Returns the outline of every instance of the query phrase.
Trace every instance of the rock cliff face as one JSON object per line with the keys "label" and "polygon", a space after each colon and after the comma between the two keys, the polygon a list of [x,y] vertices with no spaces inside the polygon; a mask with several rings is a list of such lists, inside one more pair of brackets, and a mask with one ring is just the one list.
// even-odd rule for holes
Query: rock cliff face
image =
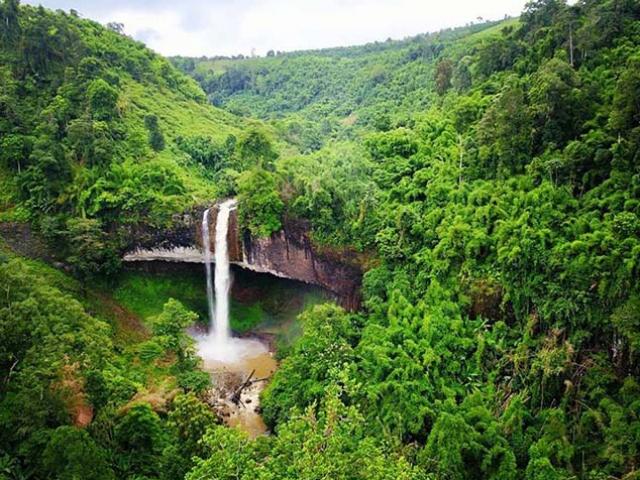
{"label": "rock cliff face", "polygon": [[[351,310],[357,309],[360,304],[360,291],[362,272],[353,253],[346,251],[320,251],[313,246],[309,238],[309,225],[302,221],[285,221],[283,229],[266,238],[256,238],[239,230],[237,211],[231,211],[228,235],[229,254],[231,262],[243,268],[317,285],[333,293],[344,307]],[[152,261],[156,260],[180,262],[203,262],[201,223],[203,211],[194,211],[175,217],[171,229],[152,231],[146,230],[129,232],[131,240],[128,253],[124,255],[124,261]],[[217,209],[213,208],[209,215],[211,250],[215,250],[215,229]]]}
{"label": "rock cliff face", "polygon": [[123,261],[143,261],[158,260],[182,262],[204,262],[201,250],[198,247],[196,229],[199,228],[197,219],[202,217],[203,212],[194,210],[180,215],[173,215],[170,228],[156,229],[145,227],[132,227],[127,233],[127,242],[126,252]]}
{"label": "rock cliff face", "polygon": [[362,273],[356,262],[355,255],[345,251],[337,252],[321,252],[312,246],[308,236],[309,228],[304,222],[285,222],[284,228],[267,238],[254,238],[247,234],[243,235],[243,260],[237,264],[252,270],[270,273],[282,277],[294,279],[323,287],[336,295],[344,307],[354,311],[360,304],[360,290]]}

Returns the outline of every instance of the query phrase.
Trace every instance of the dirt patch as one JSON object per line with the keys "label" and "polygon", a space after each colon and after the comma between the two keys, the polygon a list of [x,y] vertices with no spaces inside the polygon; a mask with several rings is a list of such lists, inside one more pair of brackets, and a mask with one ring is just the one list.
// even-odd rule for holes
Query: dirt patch
{"label": "dirt patch", "polygon": [[94,414],[92,406],[86,405],[79,405],[75,411],[74,426],[82,428],[87,427],[93,419],[93,414]]}
{"label": "dirt patch", "polygon": [[94,411],[87,398],[85,391],[85,382],[79,371],[79,363],[65,364],[61,369],[60,374],[60,380],[52,384],[53,390],[59,394],[63,401],[74,425],[78,427],[83,428],[89,425],[93,419]]}

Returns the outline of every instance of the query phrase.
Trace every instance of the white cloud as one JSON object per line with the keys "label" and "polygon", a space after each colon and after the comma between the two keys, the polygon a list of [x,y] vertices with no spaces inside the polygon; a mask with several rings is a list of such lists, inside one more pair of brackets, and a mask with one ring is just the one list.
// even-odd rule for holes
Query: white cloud
{"label": "white cloud", "polygon": [[391,37],[395,39],[445,28],[463,25],[480,17],[497,20],[505,15],[518,15],[527,0],[261,0],[220,0],[208,1],[186,0],[113,0],[109,2],[86,0],[27,0],[27,3],[40,3],[51,8],[76,9],[83,15],[101,22],[115,21],[123,23],[127,33],[144,42],[155,50],[166,55],[217,55],[248,54],[254,49],[260,55],[269,50],[290,50],[359,44]]}

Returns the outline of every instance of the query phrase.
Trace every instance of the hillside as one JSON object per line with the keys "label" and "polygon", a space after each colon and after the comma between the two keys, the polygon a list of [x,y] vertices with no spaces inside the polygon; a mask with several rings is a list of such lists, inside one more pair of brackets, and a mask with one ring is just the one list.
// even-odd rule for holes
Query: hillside
{"label": "hillside", "polygon": [[[307,51],[281,53],[260,58],[224,59],[203,59],[175,57],[171,59],[174,64],[194,77],[208,94],[211,102],[230,110],[265,119],[281,118],[285,115],[298,112],[308,119],[324,119],[328,113],[344,117],[375,104],[402,100],[404,103],[394,105],[396,109],[432,89],[432,65],[443,49],[466,38],[476,38],[476,33],[496,30],[495,22],[468,27],[419,36],[401,41],[388,41],[359,46]],[[423,104],[414,106],[417,111]],[[407,98],[410,93],[416,96]],[[410,77],[412,82],[405,83]]]}
{"label": "hillside", "polygon": [[[128,224],[166,225],[173,213],[179,213],[195,205],[210,202],[222,194],[204,165],[186,153],[191,142],[204,138],[209,149],[230,160],[237,142],[241,148],[245,133],[261,127],[259,123],[242,119],[206,104],[204,94],[197,84],[171,66],[169,62],[128,37],[71,13],[57,12],[7,2],[3,7],[4,22],[0,52],[0,136],[1,140],[0,159],[0,219],[30,221],[65,253],[69,237],[86,235],[119,248],[118,230]],[[108,238],[99,232],[110,232]]]}
{"label": "hillside", "polygon": [[[213,104],[240,115],[256,117],[266,120],[290,119],[281,123],[281,129],[291,137],[301,136],[303,151],[316,150],[327,137],[349,138],[359,129],[378,128],[406,122],[411,114],[426,109],[434,100],[434,73],[438,58],[453,51],[477,50],[493,37],[499,36],[502,27],[515,25],[514,19],[501,22],[491,22],[414,37],[405,40],[380,42],[359,46],[286,53],[260,58],[222,59],[201,59],[174,57],[171,61],[199,82]],[[467,65],[463,62],[456,72],[456,82],[462,81],[462,71]]]}
{"label": "hillside", "polygon": [[[191,452],[181,446],[186,440],[165,416],[170,404],[174,417],[184,414],[188,433],[196,441],[203,435],[197,423],[216,424],[220,419],[199,399],[211,385],[210,375],[202,371],[185,329],[199,318],[168,295],[202,304],[203,288],[199,279],[174,274],[166,279],[121,273],[120,257],[130,226],[168,226],[173,215],[214,201],[227,192],[218,180],[223,174],[235,179],[241,166],[237,149],[247,155],[256,139],[268,147],[274,132],[257,121],[245,120],[207,104],[201,88],[162,57],[118,31],[81,18],[76,14],[31,7],[11,0],[0,2],[0,285],[3,292],[0,307],[0,479],[29,478],[111,479],[141,477],[163,472],[163,478],[180,478],[190,467]],[[156,309],[144,316],[129,305]],[[149,290],[139,293],[140,283]]]}

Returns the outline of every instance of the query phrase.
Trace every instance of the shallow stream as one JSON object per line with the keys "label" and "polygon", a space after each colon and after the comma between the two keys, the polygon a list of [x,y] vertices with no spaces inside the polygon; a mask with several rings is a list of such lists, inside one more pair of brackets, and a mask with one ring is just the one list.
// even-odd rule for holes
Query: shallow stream
{"label": "shallow stream", "polygon": [[[277,363],[272,353],[265,344],[256,339],[234,339],[253,343],[243,355],[236,359],[221,361],[209,359],[204,361],[204,369],[212,375],[214,387],[210,401],[225,423],[230,426],[239,428],[244,431],[252,438],[267,433],[267,428],[262,419],[260,412],[259,396],[266,384],[277,368]],[[237,404],[231,399],[251,374],[251,383],[240,391]]]}

